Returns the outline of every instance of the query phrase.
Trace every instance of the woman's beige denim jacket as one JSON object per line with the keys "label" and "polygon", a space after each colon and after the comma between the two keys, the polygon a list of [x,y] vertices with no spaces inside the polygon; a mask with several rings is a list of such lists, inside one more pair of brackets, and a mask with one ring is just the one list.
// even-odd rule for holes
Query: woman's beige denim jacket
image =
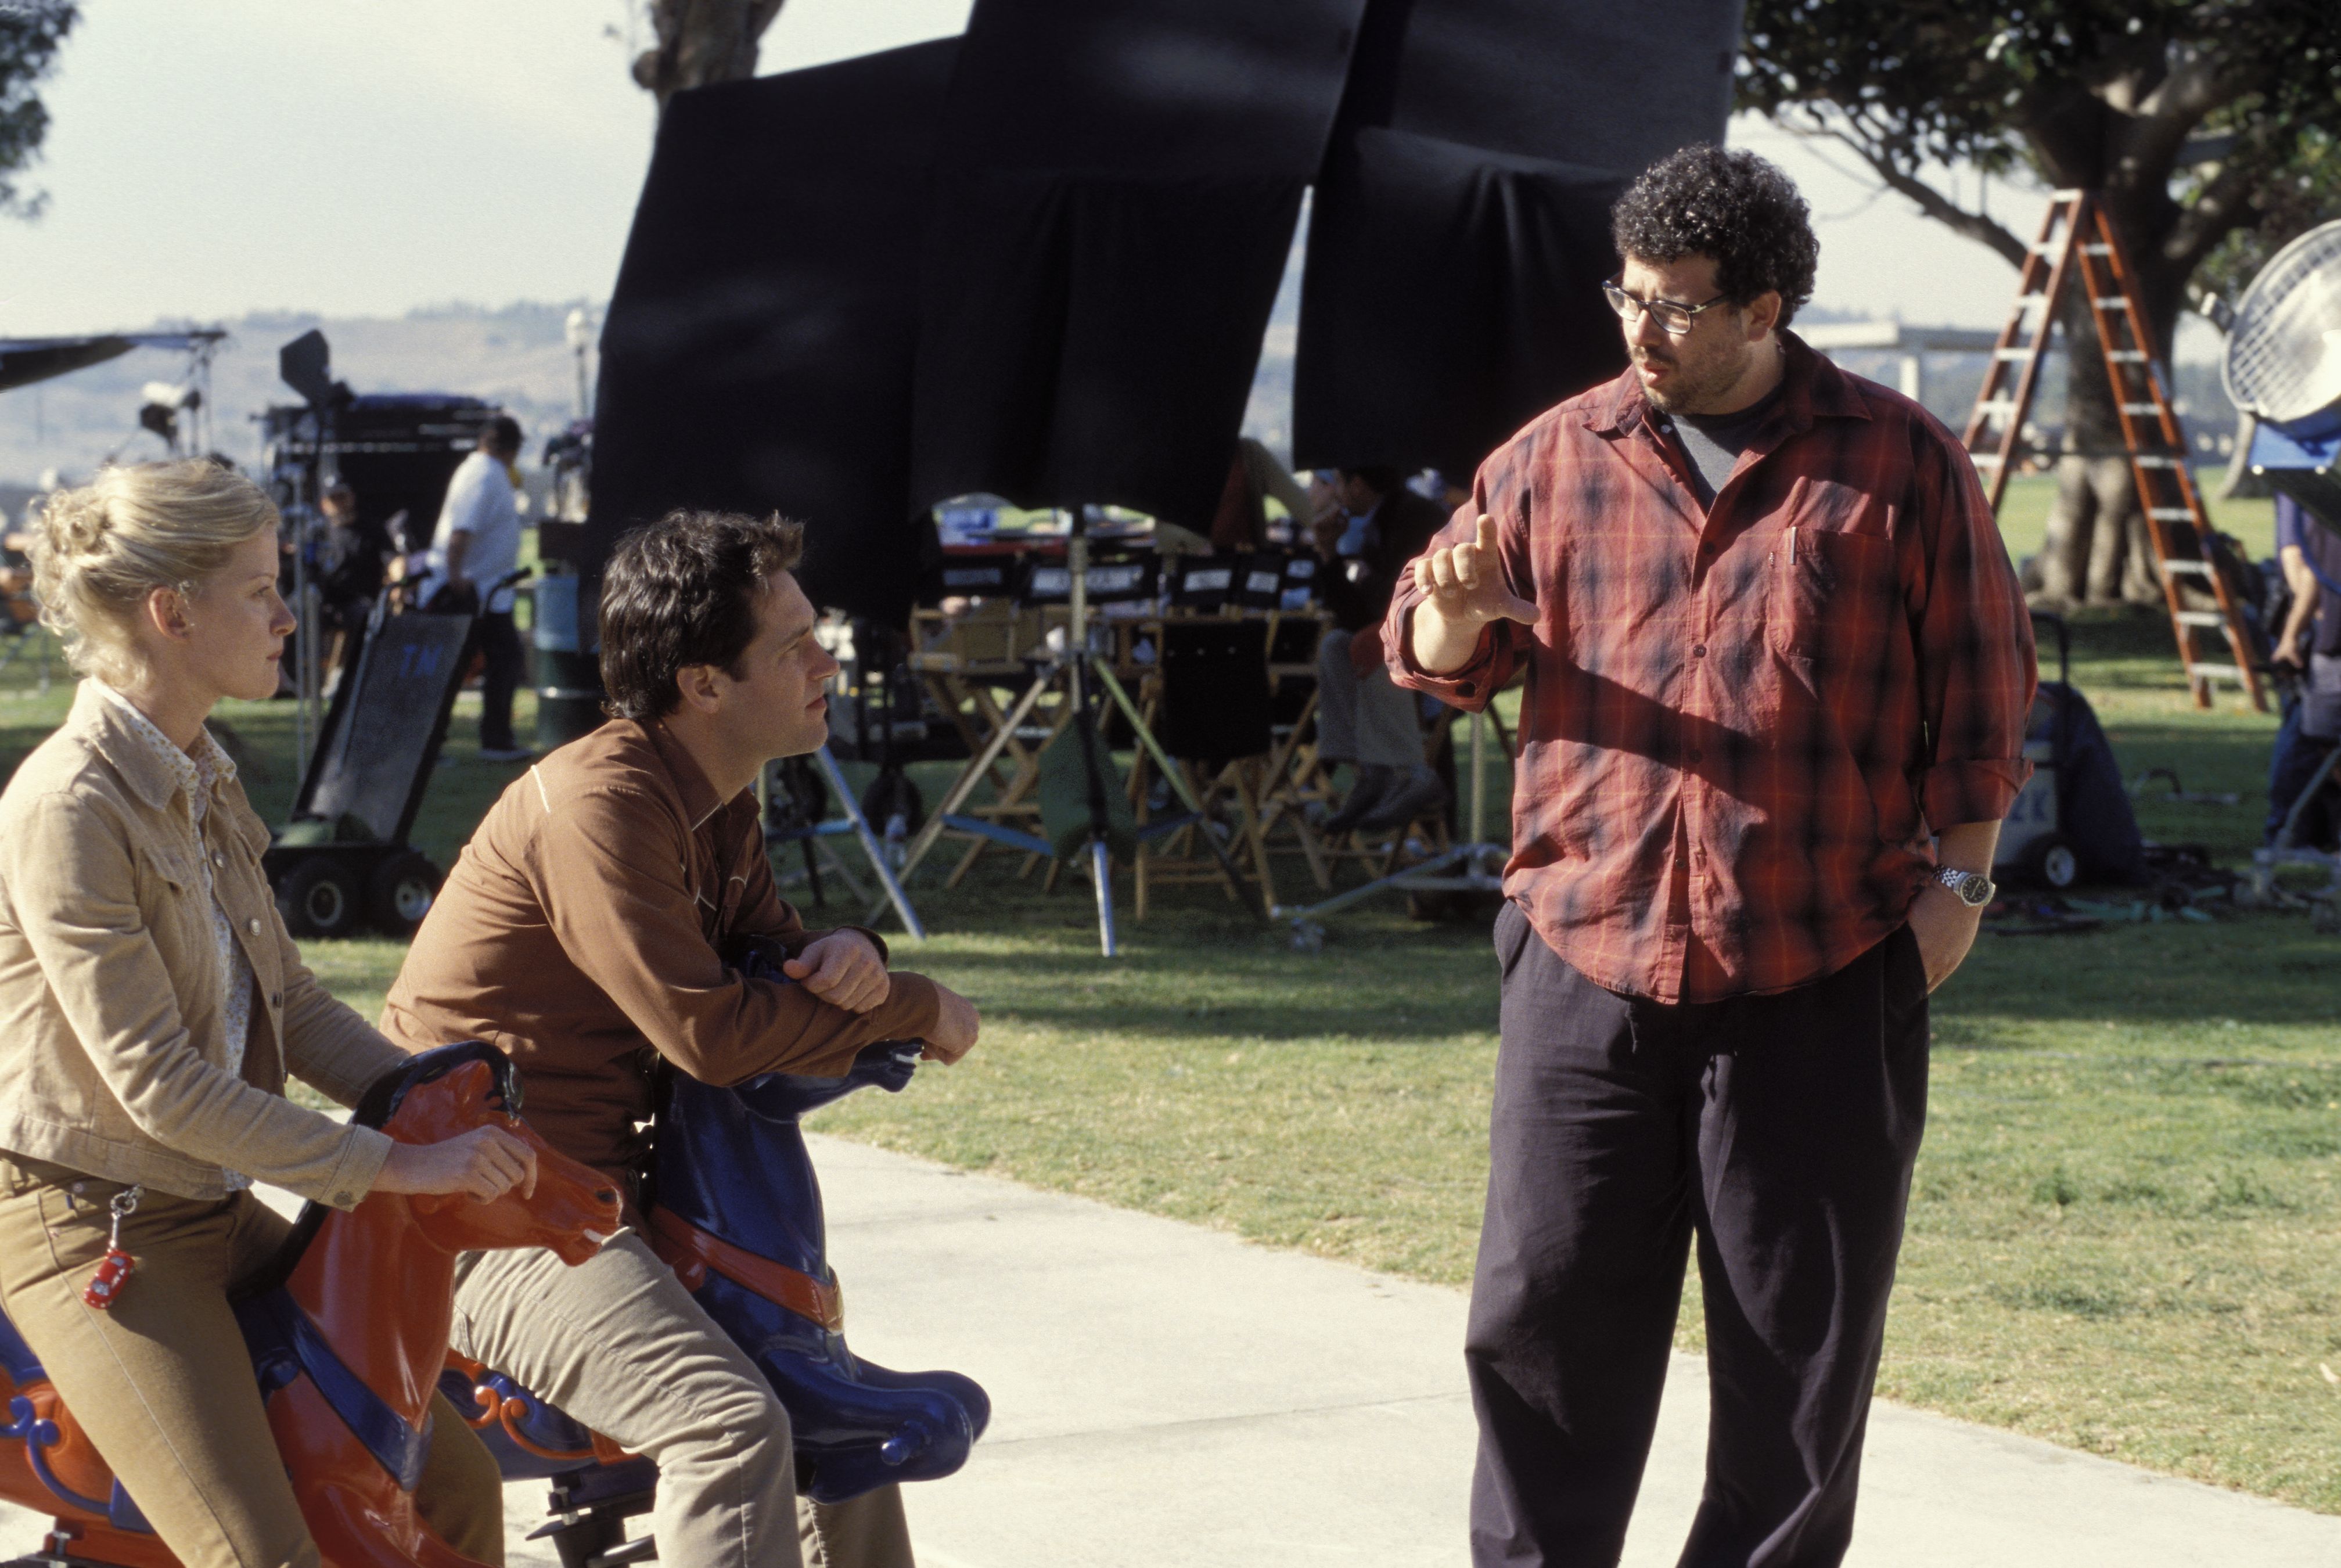
{"label": "woman's beige denim jacket", "polygon": [[[347,1106],[377,1077],[409,1059],[325,991],[302,962],[279,917],[260,861],[270,836],[234,779],[220,780],[198,830],[175,773],[94,681],[83,682],[67,721],[24,761],[0,797],[0,1150],[195,1200],[223,1197],[230,1170],[344,1209],[365,1196],[391,1147],[382,1132],[344,1124],[283,1097],[288,1073]],[[228,1068],[218,947],[197,856],[211,860],[214,887],[256,981],[244,1074]]]}

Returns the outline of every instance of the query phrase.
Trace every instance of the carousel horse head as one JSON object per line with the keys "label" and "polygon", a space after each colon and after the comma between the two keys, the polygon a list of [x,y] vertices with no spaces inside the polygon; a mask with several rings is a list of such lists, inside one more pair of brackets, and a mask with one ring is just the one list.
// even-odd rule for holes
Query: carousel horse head
{"label": "carousel horse head", "polygon": [[520,1247],[547,1247],[573,1266],[591,1256],[621,1225],[618,1192],[607,1177],[555,1151],[521,1119],[522,1094],[518,1074],[508,1056],[493,1046],[473,1040],[418,1054],[410,1065],[376,1084],[361,1103],[354,1118],[406,1144],[431,1144],[493,1124],[529,1144],[537,1159],[537,1185],[532,1196],[483,1203],[463,1194],[416,1195],[405,1199],[418,1226],[433,1243],[449,1253]]}

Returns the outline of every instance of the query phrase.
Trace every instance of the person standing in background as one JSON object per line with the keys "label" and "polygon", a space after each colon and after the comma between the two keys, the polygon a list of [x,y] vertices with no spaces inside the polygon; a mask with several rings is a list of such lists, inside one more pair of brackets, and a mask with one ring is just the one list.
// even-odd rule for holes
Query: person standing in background
{"label": "person standing in background", "polygon": [[524,655],[513,616],[513,588],[495,585],[517,567],[521,539],[517,478],[513,466],[523,443],[517,422],[501,415],[483,425],[476,451],[465,458],[452,476],[424,565],[431,581],[424,605],[437,611],[478,614],[478,644],[485,661],[478,754],[483,761],[509,763],[533,754],[517,744],[512,727],[513,701],[523,672]]}
{"label": "person standing in background", "polygon": [[[2278,561],[2291,593],[2291,606],[2272,655],[2272,663],[2291,674],[2297,682],[2284,706],[2283,720],[2271,758],[2266,842],[2273,846],[2298,799],[2341,736],[2341,534],[2321,524],[2290,496],[2275,499]],[[2320,847],[2333,842],[2337,825],[2334,810],[2322,798],[2304,813],[2294,832],[2296,844]]]}

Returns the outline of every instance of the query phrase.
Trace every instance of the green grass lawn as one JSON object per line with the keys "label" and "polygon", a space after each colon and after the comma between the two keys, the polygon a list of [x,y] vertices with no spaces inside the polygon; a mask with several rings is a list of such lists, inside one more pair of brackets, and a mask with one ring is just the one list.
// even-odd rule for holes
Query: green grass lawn
{"label": "green grass lawn", "polygon": [[[1933,1101],[1880,1384],[1888,1396],[2163,1470],[2341,1513],[2341,1393],[2319,1367],[2341,1368],[2341,944],[2296,915],[2236,914],[2215,924],[2116,924],[2085,935],[1985,939],[1936,1003]],[[949,893],[930,868],[912,891],[935,936],[896,955],[978,999],[988,1020],[982,1044],[958,1067],[928,1070],[901,1096],[863,1094],[821,1114],[822,1130],[1430,1282],[1468,1281],[1485,1174],[1485,1127],[1495,1042],[1497,978],[1483,930],[1411,924],[1392,903],[1335,916],[1322,952],[1300,954],[1208,887],[1169,891],[1143,924],[1122,918],[1123,957],[1101,959],[1085,887],[1043,894],[999,854]],[[2095,611],[2076,619],[2076,676],[2107,723],[2125,773],[2173,766],[2190,790],[2236,792],[2233,808],[2149,799],[2139,812],[2149,837],[2203,844],[2231,864],[2257,842],[2271,719],[2225,704],[2207,714],[2189,706],[2158,619]],[[477,763],[467,696],[416,836],[443,862],[513,769]],[[370,1014],[396,970],[398,947],[374,940],[311,944],[308,956],[335,989]],[[288,708],[234,704],[226,715],[268,770],[253,792],[264,807],[290,797]],[[0,694],[0,770],[55,722],[62,699]],[[1694,1294],[1680,1343],[1701,1343]],[[950,768],[920,770],[931,803]]]}

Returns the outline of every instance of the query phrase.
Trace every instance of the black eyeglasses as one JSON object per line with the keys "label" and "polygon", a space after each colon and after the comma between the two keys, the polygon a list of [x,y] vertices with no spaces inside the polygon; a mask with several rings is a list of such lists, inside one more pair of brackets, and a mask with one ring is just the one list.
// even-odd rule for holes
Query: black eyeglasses
{"label": "black eyeglasses", "polygon": [[1602,288],[1610,306],[1621,319],[1630,324],[1646,313],[1655,317],[1661,328],[1672,335],[1683,335],[1692,329],[1696,315],[1725,302],[1726,296],[1719,294],[1703,304],[1693,305],[1660,299],[1645,302],[1625,292],[1615,278],[1604,282]]}

